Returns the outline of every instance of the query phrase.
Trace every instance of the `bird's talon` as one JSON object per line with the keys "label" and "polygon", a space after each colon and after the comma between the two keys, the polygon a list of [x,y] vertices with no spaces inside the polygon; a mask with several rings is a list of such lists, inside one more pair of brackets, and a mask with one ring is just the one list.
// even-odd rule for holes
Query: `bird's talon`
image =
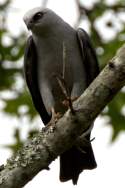
{"label": "bird's talon", "polygon": [[62,104],[67,107],[69,107],[69,100],[65,100],[61,102],[63,103]]}
{"label": "bird's talon", "polygon": [[72,103],[73,102],[77,100],[78,98],[79,97],[74,97],[72,98],[71,99]]}
{"label": "bird's talon", "polygon": [[95,140],[95,137],[94,137],[89,141],[92,142]]}

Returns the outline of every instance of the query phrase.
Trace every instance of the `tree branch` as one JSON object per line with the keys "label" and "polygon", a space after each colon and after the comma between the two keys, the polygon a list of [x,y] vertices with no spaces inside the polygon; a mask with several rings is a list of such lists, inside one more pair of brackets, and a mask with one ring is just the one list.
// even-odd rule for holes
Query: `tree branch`
{"label": "tree branch", "polygon": [[125,83],[125,44],[117,53],[115,57],[110,61],[100,74],[87,89],[81,96],[77,101],[75,101],[73,105],[76,112],[74,116],[69,109],[62,118],[58,121],[54,130],[52,130],[50,126],[46,131],[42,131],[36,135],[33,139],[28,141],[22,149],[14,156],[7,160],[7,164],[0,167],[0,188],[20,188],[33,178],[37,173],[43,169],[48,169],[49,164],[59,155],[74,144],[76,140],[86,129],[90,127],[91,124],[98,115],[107,104],[124,85]]}

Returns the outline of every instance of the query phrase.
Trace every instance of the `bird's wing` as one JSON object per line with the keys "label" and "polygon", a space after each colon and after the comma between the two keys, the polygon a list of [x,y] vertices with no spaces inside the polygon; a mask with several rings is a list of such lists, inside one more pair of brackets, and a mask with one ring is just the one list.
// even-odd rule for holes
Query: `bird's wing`
{"label": "bird's wing", "polygon": [[94,48],[93,48],[88,35],[83,29],[79,28],[77,31],[77,35],[80,46],[81,51],[83,59],[83,61],[85,68],[87,79],[87,87],[90,84],[99,73],[99,68],[97,59],[96,54]]}
{"label": "bird's wing", "polygon": [[32,36],[30,36],[27,41],[26,48],[25,47],[24,62],[24,72],[27,84],[28,87],[31,94],[34,105],[36,109],[40,115],[44,124],[47,124],[49,122],[50,118],[50,117],[47,112],[43,103],[43,101],[39,90],[37,76],[37,56],[36,49]]}

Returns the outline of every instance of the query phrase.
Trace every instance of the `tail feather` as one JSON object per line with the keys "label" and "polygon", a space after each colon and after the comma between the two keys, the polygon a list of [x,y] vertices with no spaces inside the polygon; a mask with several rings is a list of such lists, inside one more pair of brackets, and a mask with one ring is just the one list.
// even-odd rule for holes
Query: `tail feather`
{"label": "tail feather", "polygon": [[74,185],[77,184],[78,179],[81,172],[86,169],[92,169],[96,168],[97,165],[95,159],[91,144],[90,142],[88,145],[84,145],[84,148],[82,148],[82,151],[80,150],[75,146],[74,146],[70,149],[62,154],[61,153],[60,160],[60,180],[63,182],[67,181],[71,179],[72,179]]}

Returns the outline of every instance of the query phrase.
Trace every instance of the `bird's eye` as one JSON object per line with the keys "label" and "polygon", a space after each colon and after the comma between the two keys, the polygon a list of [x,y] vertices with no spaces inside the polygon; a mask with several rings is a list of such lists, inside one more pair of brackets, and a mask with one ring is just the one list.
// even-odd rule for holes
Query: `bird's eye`
{"label": "bird's eye", "polygon": [[34,15],[33,20],[37,21],[38,20],[42,18],[43,14],[42,12],[39,12]]}

